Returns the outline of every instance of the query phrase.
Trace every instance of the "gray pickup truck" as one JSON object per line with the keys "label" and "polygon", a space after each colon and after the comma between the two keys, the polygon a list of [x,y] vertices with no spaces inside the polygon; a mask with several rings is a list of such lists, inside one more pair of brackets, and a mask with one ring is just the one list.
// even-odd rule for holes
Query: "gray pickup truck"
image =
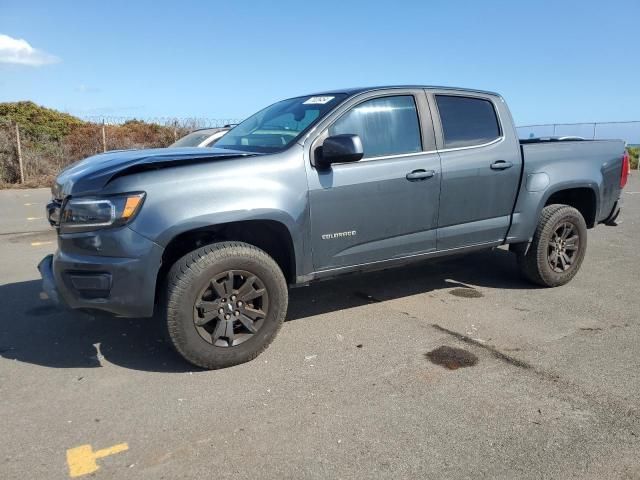
{"label": "gray pickup truck", "polygon": [[231,130],[210,149],[181,148],[109,152],[82,160],[61,172],[52,188],[53,200],[47,207],[48,218],[58,231],[58,250],[38,265],[47,295],[74,309],[98,309],[124,317],[151,317],[158,312],[177,351],[193,364],[205,368],[220,368],[252,360],[270,344],[286,317],[289,287],[352,272],[388,268],[422,260],[509,244],[524,276],[535,284],[552,287],[567,283],[577,272],[586,252],[587,230],[601,223],[615,225],[620,212],[621,194],[630,168],[623,141],[564,141],[555,138],[519,141],[508,109],[502,97],[492,92],[440,87],[399,86],[339,90],[287,99],[265,108]]}

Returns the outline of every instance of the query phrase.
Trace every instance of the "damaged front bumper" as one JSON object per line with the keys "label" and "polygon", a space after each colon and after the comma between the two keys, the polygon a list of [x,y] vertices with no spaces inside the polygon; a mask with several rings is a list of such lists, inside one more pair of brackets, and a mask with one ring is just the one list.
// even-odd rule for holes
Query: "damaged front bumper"
{"label": "damaged front bumper", "polygon": [[43,290],[49,298],[51,300],[57,305],[61,305],[61,302],[59,294],[55,284],[55,280],[53,272],[53,254],[49,254],[41,260],[37,267],[42,277],[42,284]]}
{"label": "damaged front bumper", "polygon": [[42,279],[42,287],[47,296],[54,302],[71,309],[94,310],[106,311],[120,317],[152,317],[154,309],[157,275],[162,262],[163,248],[125,226],[118,229],[63,235],[58,235],[58,249],[55,254],[45,256],[38,266]]}

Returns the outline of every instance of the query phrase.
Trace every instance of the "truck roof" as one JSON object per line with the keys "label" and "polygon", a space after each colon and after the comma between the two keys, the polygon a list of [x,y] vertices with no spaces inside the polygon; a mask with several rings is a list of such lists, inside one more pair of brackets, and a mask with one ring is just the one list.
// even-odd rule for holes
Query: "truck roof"
{"label": "truck roof", "polygon": [[336,89],[328,91],[317,92],[311,95],[319,96],[343,93],[350,96],[366,92],[387,89],[427,89],[448,90],[491,95],[501,97],[497,92],[474,89],[446,86],[424,85],[383,85],[385,86],[364,87],[360,87],[340,89]]}

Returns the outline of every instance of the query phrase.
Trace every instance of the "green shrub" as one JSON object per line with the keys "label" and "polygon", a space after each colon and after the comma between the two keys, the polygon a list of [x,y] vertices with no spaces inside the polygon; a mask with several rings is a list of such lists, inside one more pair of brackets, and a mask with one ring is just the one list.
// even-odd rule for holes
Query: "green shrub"
{"label": "green shrub", "polygon": [[630,165],[632,170],[637,170],[638,168],[639,159],[640,153],[640,147],[628,147],[627,149],[629,153],[630,161]]}
{"label": "green shrub", "polygon": [[21,101],[23,102],[4,103],[0,103],[0,119],[5,123],[18,124],[22,135],[26,137],[39,138],[44,136],[59,140],[69,133],[72,128],[85,122],[71,115],[54,110],[39,106],[30,101]]}
{"label": "green shrub", "polygon": [[[83,158],[100,153],[104,150],[102,131],[103,124],[87,122],[68,114],[36,105],[29,101],[9,103],[0,103],[0,188],[20,182],[15,129],[15,125],[19,125],[25,179],[27,184],[34,186],[47,186],[59,171],[67,165]],[[159,147],[165,147],[174,142],[176,138],[187,134],[190,129],[176,125],[166,126],[137,120],[130,120],[121,125],[104,125],[106,150]]]}

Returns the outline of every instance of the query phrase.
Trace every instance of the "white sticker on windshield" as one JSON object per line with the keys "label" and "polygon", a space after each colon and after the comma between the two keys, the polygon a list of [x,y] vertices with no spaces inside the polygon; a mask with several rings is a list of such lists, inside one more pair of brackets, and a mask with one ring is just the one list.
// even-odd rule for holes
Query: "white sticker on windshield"
{"label": "white sticker on windshield", "polygon": [[319,96],[315,97],[311,97],[302,104],[325,104],[329,102],[335,98],[334,96]]}

